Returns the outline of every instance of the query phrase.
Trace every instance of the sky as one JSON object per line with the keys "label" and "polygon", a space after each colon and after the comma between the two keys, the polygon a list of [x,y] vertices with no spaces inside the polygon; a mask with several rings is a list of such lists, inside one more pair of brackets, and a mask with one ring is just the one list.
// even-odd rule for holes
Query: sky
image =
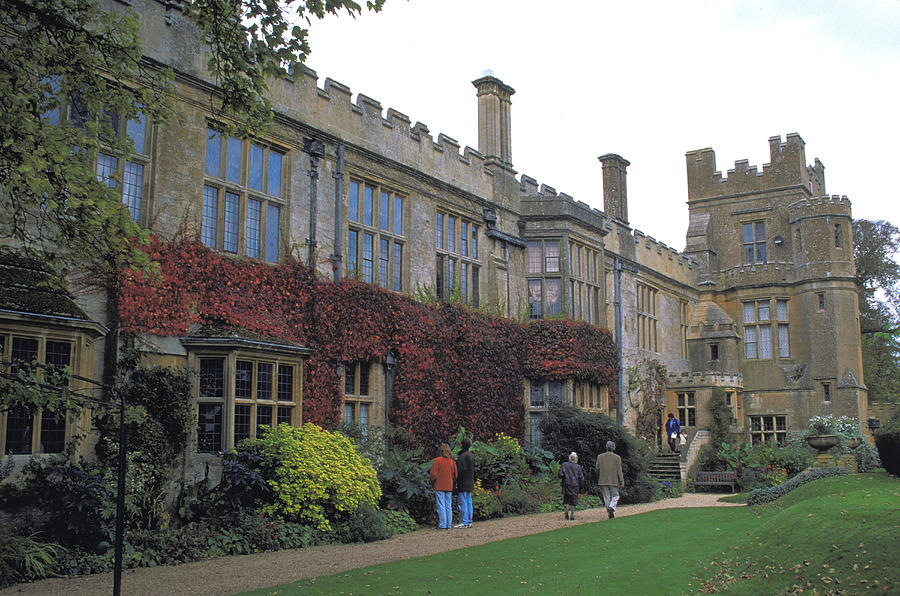
{"label": "sky", "polygon": [[596,208],[603,209],[601,154],[617,153],[632,163],[627,172],[630,226],[678,250],[684,249],[687,224],[685,152],[711,146],[723,176],[741,158],[760,168],[769,161],[768,137],[796,132],[805,140],[808,165],[817,157],[824,163],[827,193],[849,196],[854,218],[885,219],[900,227],[900,193],[893,175],[900,164],[897,142],[900,137],[900,0],[782,0],[636,1],[574,0],[558,3],[530,0],[387,0],[383,11],[352,18],[344,14],[311,23],[308,65],[318,73],[320,88],[329,77],[373,99],[427,125],[435,140],[440,132],[477,150],[477,99],[471,82],[489,71],[517,91],[512,98],[512,160],[514,169]]}

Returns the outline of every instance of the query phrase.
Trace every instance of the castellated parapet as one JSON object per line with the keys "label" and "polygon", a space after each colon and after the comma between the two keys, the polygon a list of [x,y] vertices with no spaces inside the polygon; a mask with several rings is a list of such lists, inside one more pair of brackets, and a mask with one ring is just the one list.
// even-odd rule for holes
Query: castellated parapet
{"label": "castellated parapet", "polygon": [[322,87],[318,87],[318,76],[312,69],[306,68],[302,76],[293,82],[285,81],[271,87],[276,112],[314,126],[316,133],[329,137],[323,140],[343,143],[421,171],[430,172],[434,177],[483,197],[491,196],[493,174],[485,168],[485,158],[479,151],[467,146],[460,152],[460,143],[442,132],[434,140],[426,124],[418,122],[411,126],[411,119],[405,114],[392,108],[385,112],[380,102],[361,93],[357,93],[355,103],[350,88],[327,77]]}
{"label": "castellated parapet", "polygon": [[769,137],[770,163],[763,164],[761,172],[754,166],[749,166],[748,160],[738,160],[724,178],[716,168],[715,152],[710,148],[695,150],[686,153],[689,202],[704,199],[719,198],[797,187],[805,188],[812,195],[825,194],[824,166],[817,158],[812,166],[806,166],[805,143],[797,133],[789,133],[783,143],[780,136]]}
{"label": "castellated parapet", "polygon": [[698,388],[703,387],[719,387],[734,388],[743,387],[743,375],[736,373],[724,373],[709,371],[707,372],[688,372],[672,373],[668,375],[668,388],[673,389],[684,387]]}
{"label": "castellated parapet", "polygon": [[791,222],[803,219],[814,217],[830,217],[837,216],[851,218],[851,202],[846,195],[823,196],[806,198],[792,202],[788,206],[791,211]]}

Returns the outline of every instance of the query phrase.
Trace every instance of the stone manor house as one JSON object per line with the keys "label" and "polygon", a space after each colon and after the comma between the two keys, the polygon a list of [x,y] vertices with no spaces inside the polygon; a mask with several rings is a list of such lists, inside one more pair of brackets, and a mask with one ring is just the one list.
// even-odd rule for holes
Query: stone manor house
{"label": "stone manor house", "polygon": [[[461,148],[458,142],[365,95],[307,69],[300,79],[273,81],[269,88],[276,116],[273,132],[263,138],[241,139],[220,135],[206,99],[213,88],[197,33],[172,1],[109,2],[110,8],[139,14],[147,59],[175,68],[176,115],[165,124],[137,120],[126,127],[135,142],[134,155],[98,154],[96,169],[101,181],[117,172],[123,199],[136,220],[164,238],[187,233],[220,253],[275,263],[291,254],[305,260],[311,255],[319,274],[336,280],[352,277],[408,295],[424,290],[513,318],[568,317],[611,329],[619,347],[621,364],[619,411],[608,412],[608,388],[564,382],[524,383],[525,439],[537,439],[537,424],[553,398],[618,417],[633,426],[635,394],[627,385],[628,372],[649,358],[667,366],[666,411],[674,411],[693,437],[709,425],[705,405],[715,391],[724,391],[739,428],[756,442],[784,436],[820,413],[866,418],[868,400],[862,372],[850,200],[826,193],[823,164],[816,158],[810,166],[799,134],[769,137],[770,163],[752,167],[744,159],[722,174],[711,148],[687,151],[689,225],[683,251],[667,246],[629,225],[625,158],[611,153],[599,157],[603,183],[603,211],[515,171],[511,141],[513,88],[491,75],[473,81],[479,146]],[[215,395],[195,383],[200,452],[230,449],[238,435],[255,436],[257,426],[279,422],[301,423],[303,348],[223,338],[145,336],[158,351],[157,360],[199,370],[204,378],[217,378]],[[0,304],[0,342],[4,354],[71,366],[76,374],[102,379],[106,308],[102,293],[83,291],[73,297],[78,307],[32,312]],[[344,367],[344,418],[365,425],[384,425],[386,365],[381,362],[356,362]],[[27,454],[59,450],[74,430],[70,425],[10,411],[0,416],[0,441],[6,453]],[[268,394],[244,390],[236,380],[246,373],[275,381]]]}

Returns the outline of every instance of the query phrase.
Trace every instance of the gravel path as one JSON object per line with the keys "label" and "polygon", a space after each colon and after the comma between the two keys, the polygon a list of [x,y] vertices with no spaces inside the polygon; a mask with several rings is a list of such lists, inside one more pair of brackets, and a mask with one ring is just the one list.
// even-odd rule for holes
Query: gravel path
{"label": "gravel path", "polygon": [[[372,543],[326,546],[210,559],[176,566],[130,569],[123,572],[122,593],[129,596],[189,594],[193,596],[232,594],[392,561],[424,556],[524,535],[543,532],[577,524],[608,521],[605,509],[592,509],[579,512],[575,521],[565,521],[562,512],[509,517],[474,523],[471,528],[443,532],[430,528]],[[28,584],[21,584],[0,590],[0,594],[87,596],[112,593],[113,573],[104,573],[90,576],[50,579]],[[719,502],[719,494],[686,494],[681,497],[644,504],[619,506],[616,518],[667,508],[730,506],[734,504]]]}

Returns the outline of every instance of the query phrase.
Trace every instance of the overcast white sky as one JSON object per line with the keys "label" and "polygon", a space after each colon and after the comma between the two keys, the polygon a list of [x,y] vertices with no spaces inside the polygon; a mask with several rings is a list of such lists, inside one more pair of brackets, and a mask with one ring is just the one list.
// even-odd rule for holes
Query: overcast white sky
{"label": "overcast white sky", "polygon": [[556,3],[533,0],[388,0],[383,11],[353,19],[345,15],[311,24],[309,66],[318,72],[320,87],[328,76],[375,99],[427,125],[435,139],[440,132],[477,149],[476,91],[470,83],[488,69],[517,91],[512,100],[512,154],[514,169],[602,210],[600,154],[618,153],[631,162],[628,172],[629,219],[632,226],[681,251],[684,247],[687,224],[685,151],[707,147],[716,150],[717,168],[724,173],[740,158],[758,166],[768,162],[768,137],[797,131],[806,142],[808,164],[817,156],[826,166],[826,188],[830,194],[846,194],[852,202],[854,218],[885,219],[900,227],[900,193],[894,176],[900,168],[897,142],[900,137],[900,0],[743,1],[739,0],[616,2],[578,0]]}

